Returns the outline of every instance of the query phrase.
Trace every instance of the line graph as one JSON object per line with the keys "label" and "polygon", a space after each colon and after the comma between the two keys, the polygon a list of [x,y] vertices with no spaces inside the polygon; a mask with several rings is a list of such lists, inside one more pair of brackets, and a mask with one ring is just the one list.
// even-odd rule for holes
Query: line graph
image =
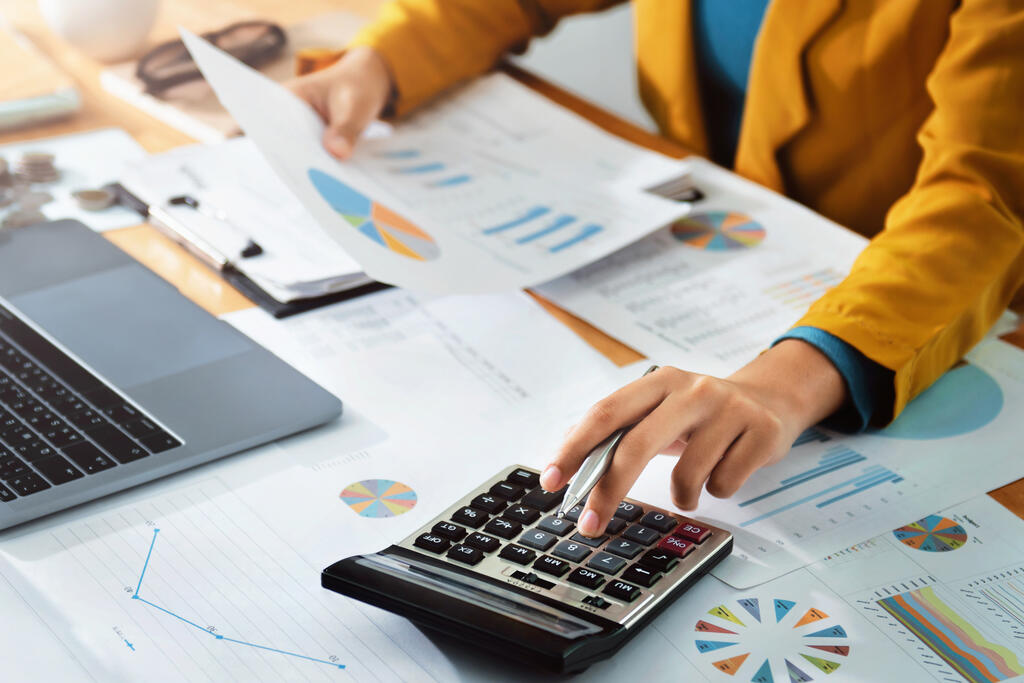
{"label": "line graph", "polygon": [[[140,593],[146,571],[148,568],[160,529],[155,528],[139,578],[135,591],[131,598],[158,610],[167,615],[183,622],[199,630],[209,634],[218,640],[298,658],[331,666],[340,669],[344,669],[345,665],[331,661],[254,643],[233,638],[211,631],[209,627],[204,627],[178,614],[142,597]],[[126,639],[125,641],[129,648],[135,649]]]}

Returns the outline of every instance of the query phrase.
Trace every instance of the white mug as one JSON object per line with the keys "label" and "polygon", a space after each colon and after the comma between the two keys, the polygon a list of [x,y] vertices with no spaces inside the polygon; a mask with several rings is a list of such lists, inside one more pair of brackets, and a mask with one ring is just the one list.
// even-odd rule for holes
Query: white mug
{"label": "white mug", "polygon": [[85,54],[102,61],[118,61],[138,56],[155,22],[159,7],[159,0],[39,0],[39,7],[44,18],[52,30]]}

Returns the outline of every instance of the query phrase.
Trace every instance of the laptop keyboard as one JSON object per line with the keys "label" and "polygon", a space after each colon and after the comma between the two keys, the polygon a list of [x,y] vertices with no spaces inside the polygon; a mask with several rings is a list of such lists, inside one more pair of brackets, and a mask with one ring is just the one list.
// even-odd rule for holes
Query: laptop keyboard
{"label": "laptop keyboard", "polygon": [[163,429],[140,409],[128,401],[6,309],[0,305],[0,502],[7,502],[181,446],[181,442]]}

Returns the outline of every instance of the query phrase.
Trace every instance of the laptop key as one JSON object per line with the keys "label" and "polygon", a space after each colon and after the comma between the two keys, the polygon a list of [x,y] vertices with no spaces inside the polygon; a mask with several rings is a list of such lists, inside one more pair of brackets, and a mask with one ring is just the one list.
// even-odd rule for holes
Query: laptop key
{"label": "laptop key", "polygon": [[120,425],[133,421],[141,416],[137,409],[133,406],[122,401],[103,409],[103,413],[112,420]]}
{"label": "laptop key", "polygon": [[2,484],[0,484],[0,502],[9,502],[16,499],[17,496],[12,491]]}
{"label": "laptop key", "polygon": [[182,442],[170,435],[162,431],[142,438],[139,440],[148,450],[155,454],[161,453],[181,446]]}
{"label": "laptop key", "polygon": [[92,444],[84,441],[63,449],[63,454],[87,474],[93,474],[116,466],[115,462]]}
{"label": "laptop key", "polygon": [[32,464],[51,484],[58,485],[77,479],[81,478],[85,476],[64,458],[58,455],[51,456],[53,457],[42,459]]}
{"label": "laptop key", "polygon": [[121,425],[127,433],[133,437],[138,439],[162,430],[153,422],[147,418],[141,417],[126,422]]}
{"label": "laptop key", "polygon": [[19,496],[27,496],[52,487],[42,477],[33,472],[26,472],[7,482],[10,488],[14,490]]}
{"label": "laptop key", "polygon": [[108,424],[107,419],[92,409],[87,409],[69,417],[70,422],[76,427],[87,432],[96,427]]}
{"label": "laptop key", "polygon": [[122,465],[145,457],[149,454],[119,430],[111,425],[106,425],[95,429],[88,433],[89,437]]}
{"label": "laptop key", "polygon": [[22,444],[17,447],[17,454],[26,461],[30,463],[57,455],[57,453],[53,448],[41,441],[37,440],[26,444]]}

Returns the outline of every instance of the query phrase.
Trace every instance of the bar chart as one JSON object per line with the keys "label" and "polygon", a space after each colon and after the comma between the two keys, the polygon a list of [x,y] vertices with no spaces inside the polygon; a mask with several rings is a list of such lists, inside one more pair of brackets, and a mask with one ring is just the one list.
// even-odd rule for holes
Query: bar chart
{"label": "bar chart", "polygon": [[574,215],[566,213],[556,213],[550,206],[537,205],[506,221],[483,229],[482,233],[489,236],[508,235],[513,245],[524,245],[540,241],[544,249],[551,253],[558,253],[576,245],[602,232],[604,228],[600,225],[583,221]]}

